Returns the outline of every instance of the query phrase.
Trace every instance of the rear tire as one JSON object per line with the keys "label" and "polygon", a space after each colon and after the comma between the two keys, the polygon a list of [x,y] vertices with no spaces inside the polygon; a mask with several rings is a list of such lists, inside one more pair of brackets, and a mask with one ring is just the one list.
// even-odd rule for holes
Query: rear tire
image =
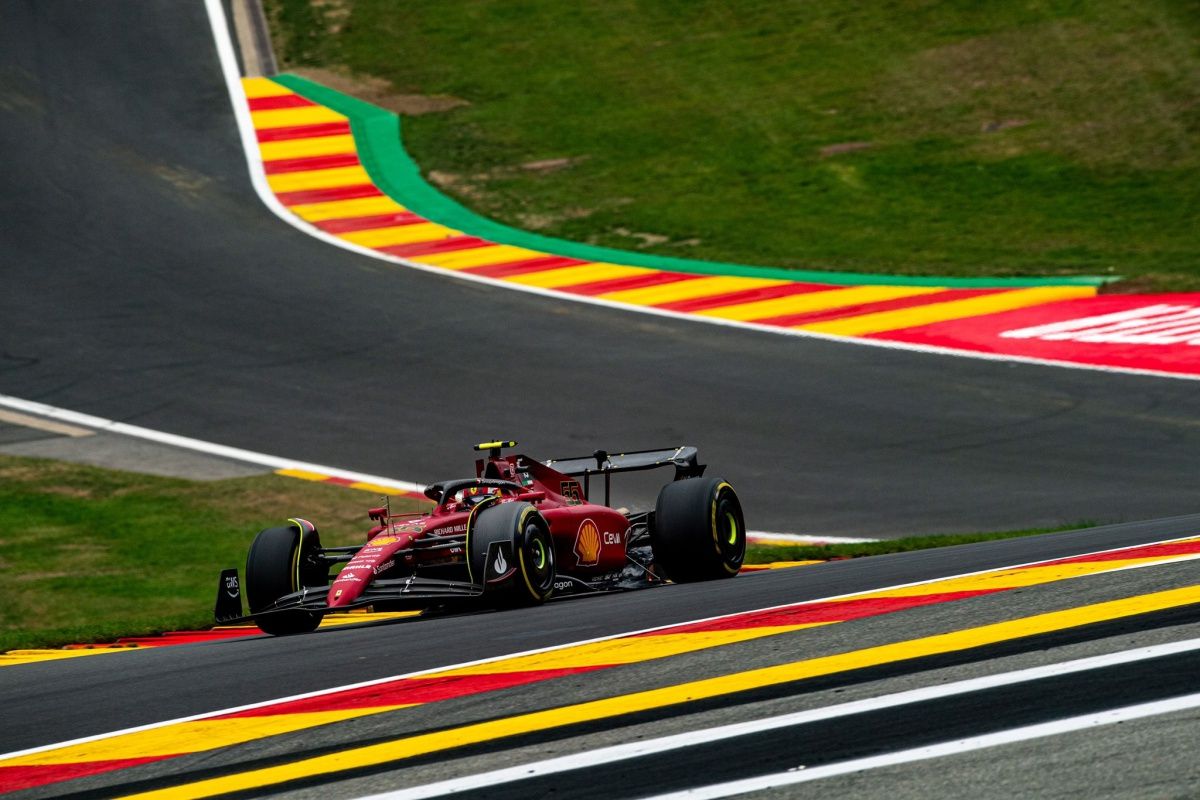
{"label": "rear tire", "polygon": [[673,582],[681,583],[733,577],[739,572],[744,558],[746,544],[745,527],[741,506],[733,487],[720,478],[691,478],[665,485],[659,494],[651,540],[655,561]]}
{"label": "rear tire", "polygon": [[486,580],[495,573],[494,565],[487,562],[493,542],[506,542],[511,544],[510,555],[515,554],[514,564],[515,573],[509,581],[485,589],[491,602],[501,606],[520,606],[540,604],[548,598],[553,590],[555,578],[555,557],[554,544],[546,521],[531,504],[512,502],[493,505],[480,511],[473,524],[470,534],[470,555],[473,581],[486,585]]}
{"label": "rear tire", "polygon": [[[328,572],[326,566],[313,563],[310,556],[320,549],[319,537],[316,530],[306,529],[303,533],[294,525],[263,530],[255,538],[248,553],[246,567],[246,594],[251,616],[269,607],[280,598],[307,586],[320,587],[328,584]],[[296,610],[266,614],[255,621],[265,633],[278,636],[309,632],[317,628],[323,616],[319,613]]]}

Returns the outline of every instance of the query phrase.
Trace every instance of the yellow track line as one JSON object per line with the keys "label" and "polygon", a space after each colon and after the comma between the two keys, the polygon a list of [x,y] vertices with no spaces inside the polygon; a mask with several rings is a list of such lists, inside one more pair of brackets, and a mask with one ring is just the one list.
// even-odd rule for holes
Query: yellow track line
{"label": "yellow track line", "polygon": [[736,693],[741,691],[885,664],[966,650],[992,644],[1192,604],[1200,602],[1200,586],[1194,586],[1027,617],[964,630],[702,680],[499,719],[421,735],[402,738],[284,764],[133,795],[137,798],[201,798],[231,792],[254,790],[312,776],[370,767],[495,739],[541,731]]}
{"label": "yellow track line", "polygon": [[372,182],[363,166],[355,166],[328,168],[284,173],[267,176],[268,185],[276,192],[284,192],[310,190],[367,184]]}
{"label": "yellow track line", "polygon": [[414,256],[408,259],[423,264],[453,270],[489,265],[496,265],[518,261],[546,257],[546,253],[508,245],[492,245],[459,251]]}
{"label": "yellow track line", "polygon": [[356,154],[356,147],[352,135],[331,136],[258,143],[264,161],[331,155]]}

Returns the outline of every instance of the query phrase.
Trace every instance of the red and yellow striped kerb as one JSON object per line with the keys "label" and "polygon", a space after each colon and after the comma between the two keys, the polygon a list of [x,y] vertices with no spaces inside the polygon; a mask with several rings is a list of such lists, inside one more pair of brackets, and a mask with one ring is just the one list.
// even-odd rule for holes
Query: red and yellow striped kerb
{"label": "red and yellow striped kerb", "polygon": [[846,286],[768,278],[678,272],[614,263],[591,262],[494,242],[458,231],[412,212],[378,188],[360,161],[349,118],[264,77],[243,79],[268,185],[282,204],[303,221],[347,242],[426,267],[473,275],[514,286],[531,287],[575,298],[593,298],[618,304],[738,322],[824,334],[855,337],[999,312],[1096,294],[1093,286],[1053,286],[971,289],[887,284]]}
{"label": "red and yellow striped kerb", "polygon": [[392,679],[232,712],[219,712],[199,718],[0,759],[0,790],[14,791],[127,768],[345,720],[549,680],[558,677],[597,671],[812,628],[1127,568],[1194,558],[1200,555],[1200,539],[1196,538],[1122,549],[859,594],[831,600],[807,602],[682,625],[405,678]]}

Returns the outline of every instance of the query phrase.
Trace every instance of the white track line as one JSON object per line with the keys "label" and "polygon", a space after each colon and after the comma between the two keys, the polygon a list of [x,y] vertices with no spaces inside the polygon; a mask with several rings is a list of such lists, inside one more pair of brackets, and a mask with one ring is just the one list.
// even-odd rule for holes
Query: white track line
{"label": "white track line", "polygon": [[879,539],[848,537],[797,534],[760,531],[747,531],[747,538],[753,541],[774,541],[792,543],[799,545],[855,544],[879,542]]}
{"label": "white track line", "polygon": [[347,241],[327,233],[300,219],[279,202],[267,183],[255,134],[221,0],[205,0],[220,64],[229,94],[247,162],[252,185],[264,205],[287,224],[326,243],[361,255],[448,278],[479,283],[551,298],[557,301],[584,303],[624,311],[772,334],[823,340],[840,343],[967,358],[1188,380],[1200,380],[1200,376],[1152,370],[1086,364],[1048,359],[987,353],[858,337],[847,337],[670,311],[643,306],[628,305],[591,297],[577,296],[429,266],[379,252]]}
{"label": "white track line", "polygon": [[664,737],[580,752],[574,754],[370,796],[361,800],[420,800],[553,774],[602,765],[773,730],[965,694],[1068,674],[1132,663],[1200,649],[1200,639],[1186,640],[971,679],[747,722],[724,725]]}
{"label": "white track line", "polygon": [[103,432],[118,434],[275,469],[291,469],[317,473],[357,482],[380,484],[402,491],[421,492],[425,486],[421,484],[284,458],[149,429],[5,395],[0,394],[0,406],[70,424],[91,428]]}
{"label": "white track line", "polygon": [[846,774],[969,752],[1083,730],[1200,707],[1200,692],[1163,700],[1139,704],[1033,725],[1019,727],[993,733],[812,768],[773,774],[652,796],[644,800],[709,800],[814,781]]}

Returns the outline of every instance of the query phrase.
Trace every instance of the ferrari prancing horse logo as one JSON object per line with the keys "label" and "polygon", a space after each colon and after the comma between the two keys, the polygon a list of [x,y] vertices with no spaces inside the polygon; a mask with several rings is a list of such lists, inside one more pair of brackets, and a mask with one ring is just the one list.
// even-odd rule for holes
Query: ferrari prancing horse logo
{"label": "ferrari prancing horse logo", "polygon": [[580,526],[574,547],[574,551],[579,566],[592,566],[598,563],[602,542],[600,531],[596,523],[590,519],[586,519]]}

